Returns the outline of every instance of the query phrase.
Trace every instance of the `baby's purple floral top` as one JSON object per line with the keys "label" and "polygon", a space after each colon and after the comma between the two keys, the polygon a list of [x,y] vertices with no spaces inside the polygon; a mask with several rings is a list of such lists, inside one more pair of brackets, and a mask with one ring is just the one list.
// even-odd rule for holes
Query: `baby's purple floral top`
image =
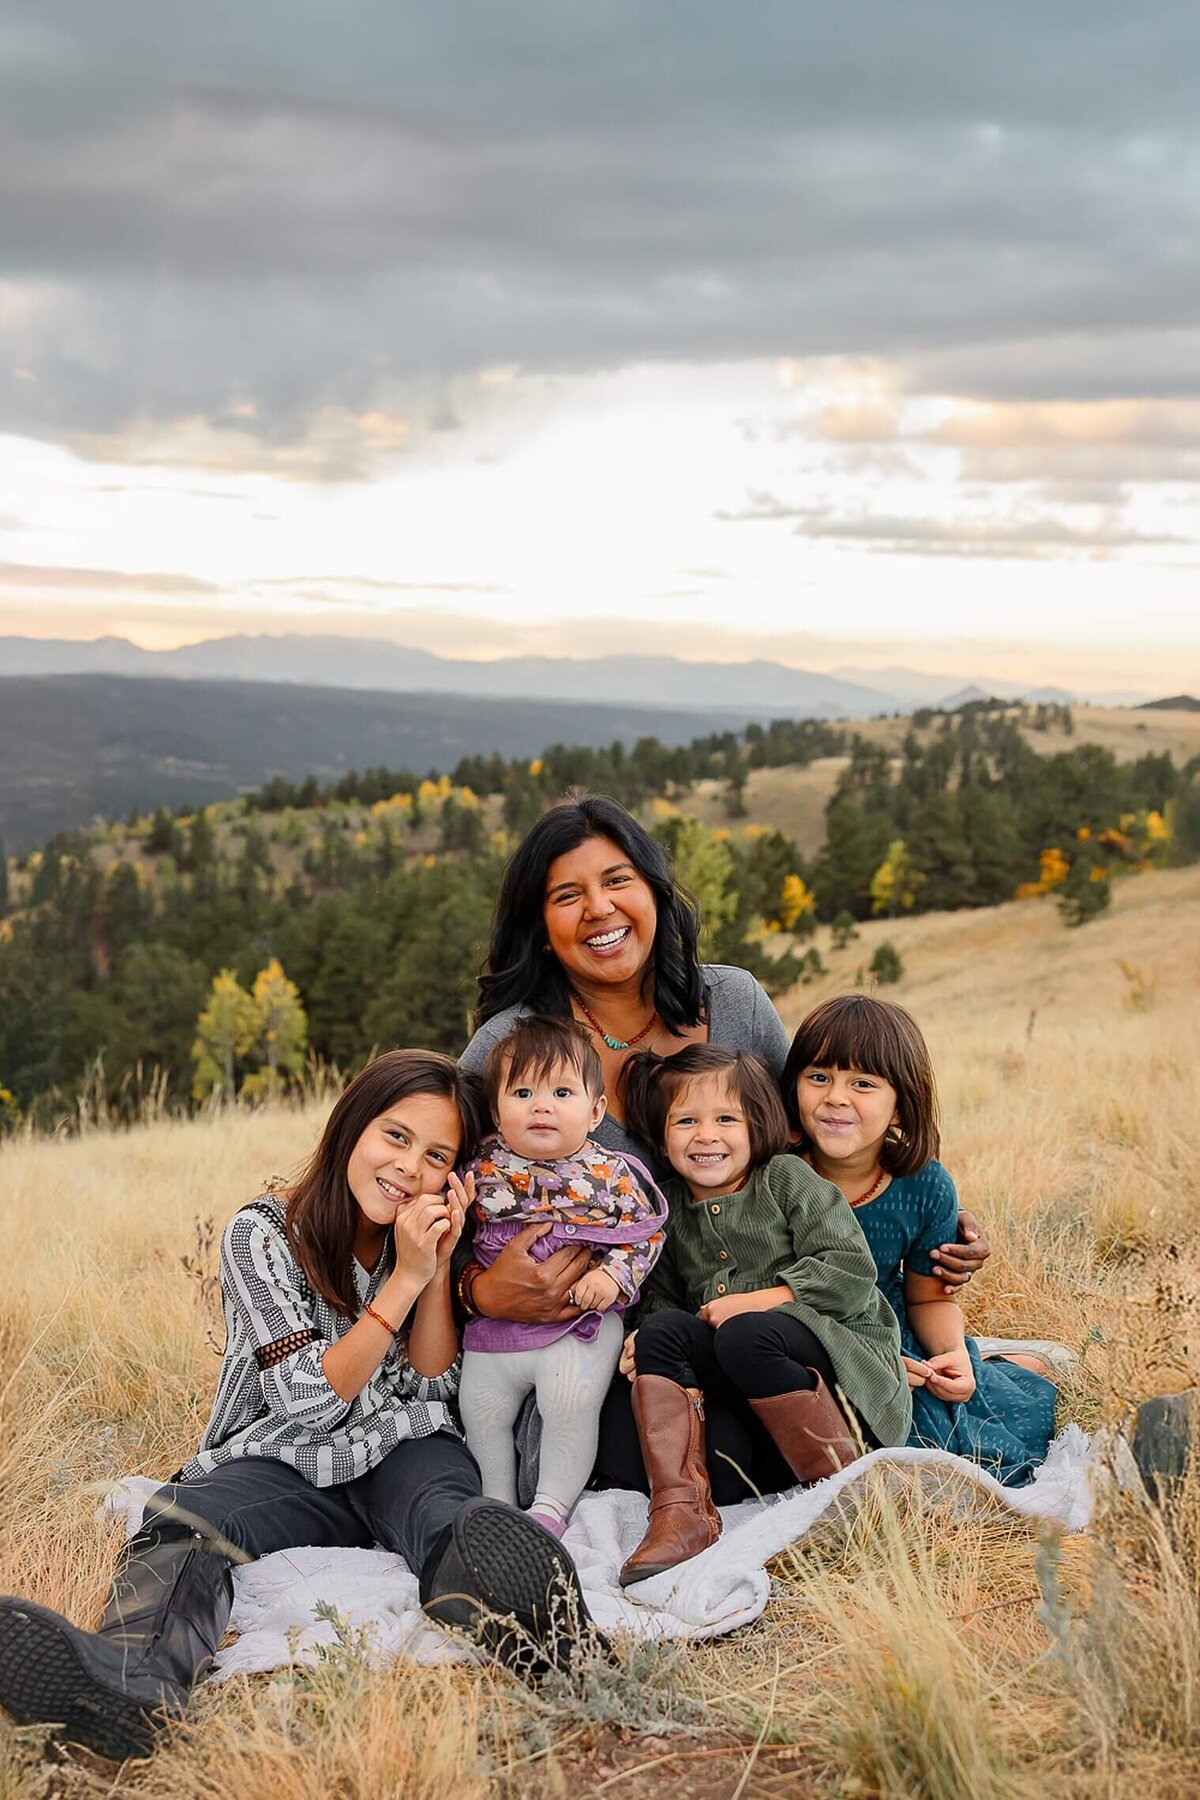
{"label": "baby's purple floral top", "polygon": [[[519,1156],[498,1134],[488,1139],[467,1171],[475,1177],[473,1257],[486,1268],[510,1240],[532,1223],[549,1223],[552,1228],[530,1246],[533,1258],[541,1262],[562,1247],[593,1246],[603,1252],[598,1265],[619,1285],[621,1309],[632,1304],[663,1246],[668,1209],[665,1199],[648,1170],[635,1157],[614,1153],[589,1138],[574,1156],[552,1163]],[[546,1325],[523,1325],[514,1337],[514,1321],[470,1319],[464,1335],[464,1346],[473,1349],[531,1348],[571,1332],[589,1339],[598,1330],[601,1314],[585,1313],[578,1320]]]}

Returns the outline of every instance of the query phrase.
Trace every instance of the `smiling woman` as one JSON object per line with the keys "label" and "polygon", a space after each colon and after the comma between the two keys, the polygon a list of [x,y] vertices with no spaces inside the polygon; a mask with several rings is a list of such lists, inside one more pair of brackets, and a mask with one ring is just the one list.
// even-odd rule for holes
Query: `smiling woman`
{"label": "smiling woman", "polygon": [[[695,902],[677,883],[662,847],[621,805],[606,796],[586,796],[551,808],[527,833],[504,874],[481,988],[477,1030],[460,1059],[467,1068],[478,1069],[520,1016],[535,1012],[574,1018],[593,1035],[604,1072],[608,1111],[594,1134],[604,1146],[658,1163],[660,1151],[629,1134],[622,1116],[618,1080],[633,1050],[651,1048],[666,1055],[690,1042],[716,1042],[759,1055],[778,1073],[787,1054],[787,1035],[769,996],[746,970],[700,963],[697,948],[699,924]],[[488,1282],[478,1295],[488,1311]]]}
{"label": "smiling woman", "polygon": [[[623,807],[606,796],[588,796],[553,807],[532,827],[509,862],[498,899],[486,969],[480,981],[479,1027],[460,1060],[468,1069],[479,1069],[520,1018],[535,1012],[574,1019],[591,1035],[601,1063],[609,1108],[591,1135],[609,1151],[636,1158],[662,1173],[661,1149],[628,1130],[622,1114],[619,1083],[628,1059],[644,1048],[666,1055],[692,1044],[711,1042],[760,1056],[778,1076],[787,1053],[787,1034],[772,1003],[755,978],[742,968],[702,964],[697,953],[698,919],[695,903],[677,884],[663,849]],[[560,1327],[581,1318],[572,1293],[591,1265],[590,1252],[566,1247],[538,1261],[532,1250],[545,1227],[533,1224],[512,1238],[486,1269],[461,1252],[455,1290],[469,1311],[489,1318]],[[610,1395],[601,1418],[599,1465],[624,1475],[636,1448],[627,1383],[621,1381]],[[531,1499],[536,1425],[523,1443],[522,1496]]]}

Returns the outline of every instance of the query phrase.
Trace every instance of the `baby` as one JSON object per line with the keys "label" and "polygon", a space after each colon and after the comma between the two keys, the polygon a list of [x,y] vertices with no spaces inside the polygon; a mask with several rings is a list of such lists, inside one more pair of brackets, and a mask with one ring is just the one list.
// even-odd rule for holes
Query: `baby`
{"label": "baby", "polygon": [[608,1153],[590,1137],[606,1111],[602,1068],[590,1037],[575,1021],[536,1015],[522,1019],[492,1050],[482,1072],[497,1129],[466,1173],[474,1182],[474,1260],[486,1268],[509,1240],[533,1222],[552,1227],[531,1248],[539,1262],[562,1247],[595,1246],[599,1260],[570,1290],[581,1313],[575,1320],[538,1324],[474,1316],[466,1324],[459,1401],[469,1447],[479,1463],[485,1494],[518,1503],[514,1425],[525,1396],[534,1391],[543,1426],[537,1489],[530,1513],[560,1538],[595,1461],[600,1408],[616,1367],[623,1339],[622,1312],[634,1302],[662,1247],[668,1207],[649,1172],[634,1158]]}

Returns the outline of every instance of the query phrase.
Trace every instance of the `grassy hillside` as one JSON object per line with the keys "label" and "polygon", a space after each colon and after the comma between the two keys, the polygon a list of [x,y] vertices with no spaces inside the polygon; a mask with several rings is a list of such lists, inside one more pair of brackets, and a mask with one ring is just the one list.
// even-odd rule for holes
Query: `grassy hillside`
{"label": "grassy hillside", "polygon": [[[353,1658],[295,1678],[244,1679],[201,1693],[194,1722],[146,1768],[120,1776],[39,1764],[34,1746],[0,1730],[0,1796],[128,1794],[186,1800],[427,1795],[797,1795],[1079,1800],[1098,1795],[1191,1796],[1200,1746],[1200,1485],[1192,1481],[1167,1538],[1156,1519],[1109,1502],[1091,1534],[1059,1544],[990,1509],[956,1517],[912,1487],[877,1484],[854,1519],[824,1525],[797,1555],[780,1558],[767,1616],[734,1639],[638,1655],[621,1679],[595,1674],[581,1695],[531,1695],[489,1670],[370,1668]],[[1090,1427],[1200,1374],[1199,1112],[1195,1104],[1195,1002],[1200,973],[1200,869],[1148,874],[1117,887],[1112,911],[1081,932],[1064,932],[1049,901],[869,925],[840,953],[818,937],[831,977],[782,999],[789,1025],[824,991],[847,984],[883,935],[897,944],[907,972],[894,992],[927,1028],[941,1077],[948,1165],[988,1226],[996,1251],[966,1297],[975,1330],[1052,1333],[1084,1352],[1080,1375],[1063,1390],[1061,1416]],[[93,1618],[114,1544],[95,1518],[96,1479],[130,1470],[167,1473],[194,1447],[214,1379],[213,1233],[266,1174],[293,1169],[320,1127],[320,1106],[161,1122],[129,1134],[0,1143],[0,1228],[9,1274],[0,1294],[0,1586]],[[1043,1615],[1041,1586],[1054,1568],[1062,1591]]]}
{"label": "grassy hillside", "polygon": [[[744,790],[745,818],[735,823],[729,819],[724,781],[699,781],[679,803],[684,812],[711,826],[728,825],[737,832],[758,826],[785,832],[807,856],[816,854],[825,838],[825,808],[849,759],[831,755],[801,766],[752,770]],[[1155,711],[1079,706],[1072,709],[1072,733],[1052,724],[1044,732],[1023,725],[1022,736],[1034,751],[1045,757],[1091,743],[1109,751],[1121,762],[1131,762],[1149,753],[1169,753],[1180,767],[1200,753],[1200,713],[1189,711]],[[853,731],[870,743],[880,745],[897,757],[905,736],[915,728],[911,716],[854,722]],[[925,743],[936,735],[937,726],[916,729],[918,738]]]}

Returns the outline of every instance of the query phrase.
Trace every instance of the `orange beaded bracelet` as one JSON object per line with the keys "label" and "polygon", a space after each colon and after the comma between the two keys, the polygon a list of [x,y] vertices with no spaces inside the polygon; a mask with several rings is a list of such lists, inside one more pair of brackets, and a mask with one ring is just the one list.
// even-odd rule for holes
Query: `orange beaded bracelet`
{"label": "orange beaded bracelet", "polygon": [[476,1261],[470,1261],[463,1268],[459,1275],[456,1285],[457,1298],[468,1320],[480,1316],[478,1310],[474,1305],[472,1296],[475,1280],[482,1272],[482,1266]]}
{"label": "orange beaded bracelet", "polygon": [[363,1303],[363,1315],[369,1317],[388,1331],[394,1339],[401,1335],[402,1327],[393,1327],[386,1318],[369,1304]]}

